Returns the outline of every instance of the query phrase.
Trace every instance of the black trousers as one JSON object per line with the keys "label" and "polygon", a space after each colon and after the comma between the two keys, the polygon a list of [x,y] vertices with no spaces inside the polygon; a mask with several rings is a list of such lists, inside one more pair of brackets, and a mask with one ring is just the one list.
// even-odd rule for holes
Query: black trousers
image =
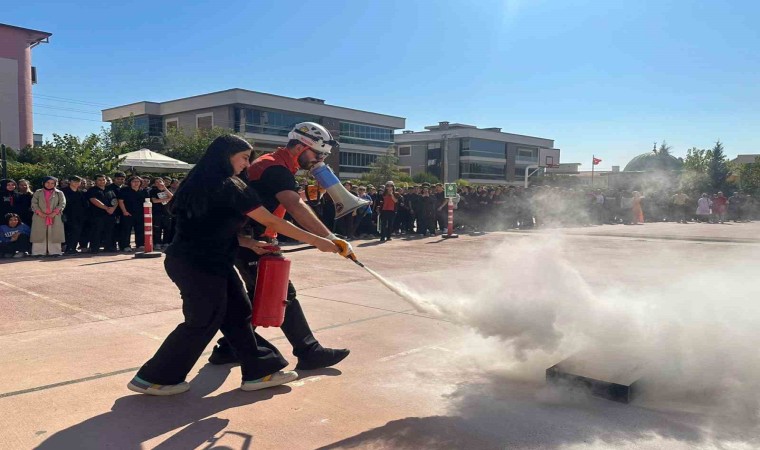
{"label": "black trousers", "polygon": [[5,243],[0,243],[0,254],[12,254],[16,252],[31,252],[31,244],[29,239],[29,235],[21,234],[16,241]]}
{"label": "black trousers", "polygon": [[226,275],[212,274],[171,255],[167,255],[164,264],[167,274],[180,290],[185,320],[172,331],[153,357],[141,367],[137,375],[147,382],[157,384],[177,384],[183,381],[217,331],[221,330],[240,358],[243,381],[257,379],[276,372],[287,366],[287,362],[276,349],[260,346],[251,326],[251,307],[238,274],[231,267]]}
{"label": "black trousers", "polygon": [[129,216],[122,216],[121,219],[120,229],[119,246],[122,249],[130,247],[132,230],[134,229],[135,239],[135,245],[138,247],[144,246],[145,235],[144,232],[144,220],[141,212],[139,215],[133,214]]}
{"label": "black trousers", "polygon": [[[311,350],[319,345],[310,328],[300,304],[296,297],[296,291],[290,280],[288,284],[287,305],[285,311],[284,320],[281,329],[283,333],[293,347],[293,355],[298,358],[307,355]],[[245,249],[239,249],[235,264],[247,288],[249,298],[253,299],[257,275],[257,265],[259,257],[252,251]],[[222,338],[218,342],[221,351],[229,351],[230,347],[228,339]],[[257,334],[257,339],[263,339]],[[267,345],[263,341],[261,345]]]}
{"label": "black trousers", "polygon": [[379,219],[381,222],[381,238],[390,238],[393,228],[395,220],[396,215],[396,211],[380,211],[380,215]]}
{"label": "black trousers", "polygon": [[153,216],[153,243],[154,245],[171,243],[170,235],[171,234],[171,216],[167,214],[161,214]]}
{"label": "black trousers", "polygon": [[102,245],[107,250],[112,250],[112,235],[115,225],[115,218],[110,215],[104,215],[102,216],[95,216],[91,218],[90,225],[90,240],[89,238],[90,251],[97,252]]}
{"label": "black trousers", "polygon": [[72,252],[76,250],[77,246],[82,239],[84,223],[84,218],[79,217],[65,216],[66,220],[64,222],[64,228],[66,244],[66,252]]}

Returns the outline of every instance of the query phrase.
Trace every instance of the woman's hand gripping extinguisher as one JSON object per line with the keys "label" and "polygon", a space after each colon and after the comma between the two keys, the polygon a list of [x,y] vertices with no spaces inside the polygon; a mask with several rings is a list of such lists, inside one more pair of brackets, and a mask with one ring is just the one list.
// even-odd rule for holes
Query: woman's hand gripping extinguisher
{"label": "woman's hand gripping extinguisher", "polygon": [[287,304],[287,299],[290,267],[291,261],[283,256],[280,248],[276,246],[267,247],[272,253],[260,257],[257,266],[257,276],[253,300],[252,326],[280,327],[284,320],[285,308]]}

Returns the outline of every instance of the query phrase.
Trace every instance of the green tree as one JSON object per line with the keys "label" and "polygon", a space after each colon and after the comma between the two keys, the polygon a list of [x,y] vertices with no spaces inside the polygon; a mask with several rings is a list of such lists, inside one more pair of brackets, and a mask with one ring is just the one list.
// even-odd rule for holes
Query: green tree
{"label": "green tree", "polygon": [[760,195],[760,157],[757,157],[754,163],[746,164],[738,164],[734,172],[734,173],[738,173],[739,177],[740,188],[744,191],[749,193],[754,196]]}
{"label": "green tree", "polygon": [[174,128],[167,131],[164,135],[164,154],[170,157],[189,163],[193,164],[197,163],[207,148],[214,139],[220,136],[230,134],[231,130],[220,127],[214,127],[210,129],[196,129],[193,133],[187,134],[179,128]]}
{"label": "green tree", "polygon": [[406,175],[400,172],[397,163],[398,163],[398,159],[395,154],[393,147],[389,147],[385,155],[379,156],[371,166],[370,172],[363,174],[360,180],[364,183],[370,183],[379,186],[390,180],[399,180]]}
{"label": "green tree", "polygon": [[103,135],[91,134],[81,139],[75,136],[68,134],[61,135],[53,134],[53,139],[38,147],[22,149],[18,157],[18,161],[9,166],[16,177],[35,178],[29,180],[38,183],[42,176],[49,175],[61,178],[73,175],[92,176],[98,173],[104,173],[109,174],[116,170],[120,159],[119,155],[115,149],[104,143]]}
{"label": "green tree", "polygon": [[118,154],[122,154],[138,150],[142,148],[148,148],[155,149],[150,146],[152,141],[149,137],[148,130],[137,127],[133,114],[127,118],[121,119],[112,122],[110,129],[102,129],[100,135],[102,145],[111,149]]}
{"label": "green tree", "polygon": [[723,146],[721,142],[717,141],[715,145],[711,150],[710,158],[708,164],[708,174],[711,183],[711,187],[714,192],[728,188],[728,184],[727,179],[730,172],[727,159],[725,155]]}
{"label": "green tree", "polygon": [[703,192],[710,191],[711,187],[709,172],[709,164],[712,157],[712,150],[708,149],[699,149],[695,147],[687,150],[687,155],[685,159],[679,181],[679,189],[691,195],[698,195]]}

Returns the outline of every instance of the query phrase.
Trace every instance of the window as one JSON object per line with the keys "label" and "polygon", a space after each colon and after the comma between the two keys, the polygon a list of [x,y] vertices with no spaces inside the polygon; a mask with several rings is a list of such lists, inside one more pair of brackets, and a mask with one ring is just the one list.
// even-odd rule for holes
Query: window
{"label": "window", "polygon": [[389,128],[346,122],[340,122],[340,142],[372,146],[376,147],[387,148],[393,145],[393,130]]}
{"label": "window", "polygon": [[196,115],[196,128],[203,130],[210,130],[213,126],[213,113],[208,113],[204,114],[200,114]]}
{"label": "window", "polygon": [[506,143],[504,142],[469,138],[471,139],[462,139],[460,153],[461,156],[471,156],[495,158],[502,159],[506,159]]}
{"label": "window", "polygon": [[263,134],[286,137],[296,124],[302,122],[315,122],[320,123],[321,119],[320,117],[283,112],[257,109],[235,108],[233,112],[235,122],[240,124],[235,126],[242,131],[252,133]]}
{"label": "window", "polygon": [[411,167],[399,167],[399,172],[408,175],[406,176],[411,176]]}
{"label": "window", "polygon": [[460,163],[460,177],[462,178],[496,180],[505,180],[505,165],[497,163],[475,162],[469,162],[467,163]]}
{"label": "window", "polygon": [[519,147],[517,148],[516,159],[517,163],[530,164],[536,164],[538,161],[538,153],[537,149]]}
{"label": "window", "polygon": [[399,157],[404,156],[411,156],[411,146],[400,146],[398,149],[398,155]]}
{"label": "window", "polygon": [[171,130],[175,130],[179,128],[178,121],[177,117],[172,119],[167,119],[165,123],[165,128],[167,132]]}
{"label": "window", "polygon": [[339,163],[341,168],[348,172],[360,173],[369,172],[371,169],[370,165],[377,161],[378,155],[351,152],[341,151],[339,154]]}

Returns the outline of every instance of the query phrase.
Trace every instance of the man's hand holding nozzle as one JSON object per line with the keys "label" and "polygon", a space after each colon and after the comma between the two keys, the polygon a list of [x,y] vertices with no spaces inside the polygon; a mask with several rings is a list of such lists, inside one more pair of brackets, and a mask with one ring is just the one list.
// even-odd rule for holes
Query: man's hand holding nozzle
{"label": "man's hand holding nozzle", "polygon": [[339,238],[332,233],[325,237],[333,242],[339,249],[339,255],[352,260],[356,259],[353,249],[351,245],[348,241]]}

